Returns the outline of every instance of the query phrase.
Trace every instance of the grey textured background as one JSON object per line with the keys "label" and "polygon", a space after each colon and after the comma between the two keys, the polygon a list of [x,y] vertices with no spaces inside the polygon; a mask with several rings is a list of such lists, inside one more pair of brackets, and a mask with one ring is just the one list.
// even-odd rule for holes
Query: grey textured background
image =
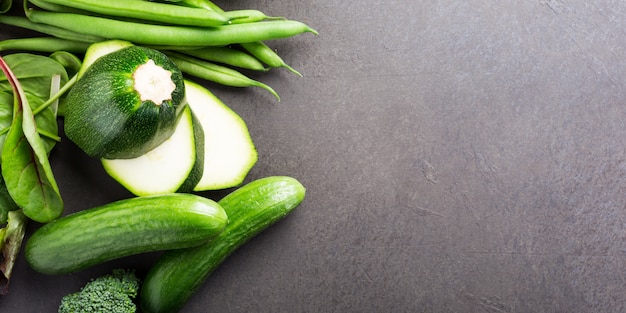
{"label": "grey textured background", "polygon": [[[252,8],[306,22],[321,33],[268,43],[305,76],[301,79],[282,69],[254,76],[274,87],[283,97],[279,104],[262,89],[233,89],[205,84],[246,120],[261,157],[248,179],[274,175],[296,176],[309,190],[305,202],[291,215],[237,251],[213,274],[183,312],[626,312],[626,152],[625,148],[626,2],[574,0],[488,1],[279,1],[215,1],[226,8]],[[144,274],[156,254],[127,258],[72,275],[50,277],[32,272],[22,259],[17,265],[10,295],[0,298],[0,312],[53,312],[61,296],[78,288],[89,278],[118,266],[131,266]],[[106,176],[95,161],[85,157],[65,139],[51,157],[69,212],[129,196]],[[0,38],[14,37],[18,32],[1,25]],[[224,193],[206,193],[217,199]]]}

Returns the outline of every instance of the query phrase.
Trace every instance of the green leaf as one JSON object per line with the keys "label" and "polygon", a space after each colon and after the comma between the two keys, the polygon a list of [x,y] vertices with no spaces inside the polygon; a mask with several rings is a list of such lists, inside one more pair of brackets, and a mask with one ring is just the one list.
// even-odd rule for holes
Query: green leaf
{"label": "green leaf", "polygon": [[12,0],[0,0],[0,14],[8,12],[12,5]]}
{"label": "green leaf", "polygon": [[60,216],[63,210],[63,203],[48,158],[48,152],[37,130],[37,126],[25,93],[16,77],[4,60],[0,56],[0,65],[14,91],[14,106],[13,119],[1,151],[2,169],[2,175],[5,180],[7,188],[11,196],[27,217],[39,222],[45,223],[53,220]]}
{"label": "green leaf", "polygon": [[5,295],[8,291],[9,283],[14,265],[19,253],[24,237],[28,220],[20,210],[9,212],[8,223],[4,228],[0,229],[0,295]]}
{"label": "green leaf", "polygon": [[6,224],[8,217],[8,213],[15,210],[19,209],[19,208],[10,195],[7,188],[0,174],[0,225]]}
{"label": "green leaf", "polygon": [[[34,148],[30,144],[22,128],[28,128],[25,118],[20,114],[16,118],[8,134],[1,154],[2,162],[2,175],[5,179],[6,186],[12,198],[30,219],[43,223],[51,221],[60,216],[63,210],[63,203],[46,157],[44,163],[40,160]],[[42,144],[35,144],[41,152]]]}
{"label": "green leaf", "polygon": [[[56,75],[60,75],[61,79],[60,84],[62,86],[67,83],[68,77],[65,68],[59,63],[54,60],[44,56],[26,53],[17,53],[9,55],[3,57],[13,73],[19,81],[32,109],[39,108],[50,96],[50,89],[52,78]],[[0,74],[0,149],[13,118],[13,88],[5,76]],[[52,106],[36,114],[36,120],[37,128],[46,133],[53,134],[58,134],[58,129],[57,116]],[[51,138],[45,138],[44,141],[48,152],[53,148],[57,141]]]}

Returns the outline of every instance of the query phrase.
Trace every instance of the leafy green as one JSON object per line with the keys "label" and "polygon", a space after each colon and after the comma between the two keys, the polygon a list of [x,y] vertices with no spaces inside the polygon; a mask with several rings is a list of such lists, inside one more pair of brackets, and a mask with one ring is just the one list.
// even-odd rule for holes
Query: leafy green
{"label": "leafy green", "polygon": [[[38,127],[44,128],[46,133],[57,134],[56,116],[52,108],[45,108],[36,118],[32,111],[31,106],[37,107],[49,98],[52,77],[60,75],[67,80],[67,75],[61,65],[45,57],[50,62],[44,61],[40,62],[42,67],[34,72],[32,62],[44,60],[38,56],[27,54],[20,54],[7,56],[13,63],[9,64],[0,58],[6,81],[10,86],[13,93],[13,112],[10,127],[4,139],[4,144],[1,151],[1,165],[2,175],[10,195],[27,217],[39,222],[48,222],[60,216],[63,210],[63,203],[47,156],[55,143],[53,139],[43,139],[39,134]],[[48,70],[53,67],[58,67],[58,73],[50,74]],[[4,86],[0,80],[0,92]],[[14,67],[20,76],[15,74]],[[36,104],[30,103],[31,98]],[[1,107],[7,103],[0,103]]]}
{"label": "leafy green", "polygon": [[[60,84],[62,87],[68,81],[68,77],[65,68],[57,62],[49,58],[44,56],[26,53],[16,53],[3,57],[16,77],[23,89],[29,104],[33,111],[38,108],[50,97],[50,87],[52,83],[52,78],[56,75],[60,75],[61,79]],[[14,105],[13,88],[5,76],[0,75],[0,148],[11,124],[13,120],[13,109]],[[48,107],[37,113],[35,117],[37,128],[41,132],[47,134],[58,134],[58,128],[57,117],[53,107]],[[54,147],[57,142],[58,138],[47,138],[50,136],[44,136],[43,141],[48,153]]]}
{"label": "leafy green", "polygon": [[10,211],[8,215],[8,225],[0,230],[0,295],[3,295],[7,293],[12,270],[25,234],[26,226],[28,220],[21,210]]}
{"label": "leafy green", "polygon": [[42,223],[49,222],[59,217],[63,211],[63,203],[45,151],[38,133],[33,129],[32,114],[29,119],[25,110],[18,110],[8,134],[1,154],[2,164],[2,175],[5,179],[6,186],[12,198],[24,211],[29,218]]}
{"label": "leafy green", "polygon": [[10,195],[4,182],[4,180],[0,174],[0,226],[4,225],[8,220],[8,213],[15,210],[19,209],[19,208]]}
{"label": "leafy green", "polygon": [[11,8],[12,4],[12,0],[0,0],[0,14],[5,13]]}

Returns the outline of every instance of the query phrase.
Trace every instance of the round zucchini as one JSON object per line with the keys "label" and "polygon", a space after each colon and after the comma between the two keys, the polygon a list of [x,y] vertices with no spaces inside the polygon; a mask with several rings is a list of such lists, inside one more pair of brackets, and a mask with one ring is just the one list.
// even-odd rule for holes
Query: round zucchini
{"label": "round zucchini", "polygon": [[34,270],[47,274],[61,274],[74,272],[91,266],[122,257],[146,252],[190,247],[205,243],[223,230],[228,220],[226,213],[220,205],[210,199],[190,194],[175,193],[169,194],[131,198],[114,202],[66,216],[44,225],[32,234],[26,245],[25,250],[26,260]]}
{"label": "round zucchini", "polygon": [[288,214],[302,202],[305,196],[305,188],[294,178],[282,176],[276,176],[259,179],[243,186],[229,194],[218,202],[224,209],[229,217],[229,223],[219,235],[207,243],[191,248],[166,251],[157,261],[147,274],[140,290],[140,304],[143,312],[152,313],[178,312],[212,272],[234,251],[266,228],[280,220]]}
{"label": "round zucchini", "polygon": [[119,183],[135,195],[140,196],[178,192],[190,192],[199,179],[190,180],[190,177],[200,176],[194,172],[203,170],[199,165],[203,165],[204,147],[204,134],[200,125],[195,121],[195,117],[189,106],[185,109],[174,134],[157,147],[138,157],[130,159],[100,159],[106,172]]}
{"label": "round zucchini", "polygon": [[180,69],[162,53],[154,49],[137,46],[128,46],[97,58],[85,71],[67,95],[64,129],[67,137],[90,156],[109,159],[132,158],[139,156],[154,148],[171,136],[186,104],[183,78]]}

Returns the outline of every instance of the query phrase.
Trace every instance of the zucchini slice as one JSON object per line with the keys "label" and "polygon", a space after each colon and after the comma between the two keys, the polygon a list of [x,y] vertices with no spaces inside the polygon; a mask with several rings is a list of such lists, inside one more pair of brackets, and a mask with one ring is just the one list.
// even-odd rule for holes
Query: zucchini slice
{"label": "zucchini slice", "polygon": [[81,67],[78,72],[78,77],[82,77],[86,70],[98,59],[103,56],[127,47],[134,46],[131,42],[119,40],[109,40],[106,41],[94,43],[90,45],[85,53]]}
{"label": "zucchini slice", "polygon": [[194,187],[193,191],[219,190],[233,187],[241,184],[258,159],[258,154],[245,122],[239,115],[228,107],[207,89],[193,82],[186,80],[185,84],[186,96],[188,104],[201,123],[204,133],[204,169],[198,184]]}
{"label": "zucchini slice", "polygon": [[156,148],[138,157],[131,159],[101,159],[101,163],[108,174],[133,194],[139,196],[167,193],[179,191],[180,187],[188,180],[196,163],[203,163],[203,149],[196,151],[196,142],[204,142],[202,128],[193,123],[193,114],[190,108],[186,107],[176,128],[173,135]]}

